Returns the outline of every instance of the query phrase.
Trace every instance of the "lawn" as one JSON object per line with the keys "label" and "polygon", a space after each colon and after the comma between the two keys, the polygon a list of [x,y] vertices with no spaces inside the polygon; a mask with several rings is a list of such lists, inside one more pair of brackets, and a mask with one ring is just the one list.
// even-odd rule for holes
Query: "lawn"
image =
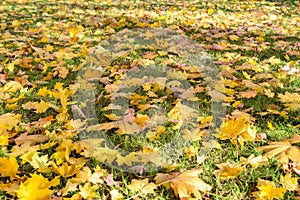
{"label": "lawn", "polygon": [[18,0],[3,0],[0,6],[0,199],[21,199],[25,200],[58,199],[74,200],[87,199],[137,200],[142,199],[221,199],[235,200],[246,199],[300,199],[300,26],[300,3],[296,1],[237,1],[225,0],[205,1],[127,0],[122,1],[104,0],[80,1]]}

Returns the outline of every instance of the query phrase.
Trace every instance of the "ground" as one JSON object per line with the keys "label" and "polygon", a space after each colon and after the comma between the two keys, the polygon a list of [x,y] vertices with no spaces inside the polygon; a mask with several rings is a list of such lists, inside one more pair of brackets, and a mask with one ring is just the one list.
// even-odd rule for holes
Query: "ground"
{"label": "ground", "polygon": [[135,199],[300,199],[299,179],[300,175],[300,93],[300,25],[300,5],[298,1],[232,1],[226,0],[206,1],[138,1],[134,0],[114,1],[105,0],[83,1],[5,0],[0,3],[0,193],[0,199]]}

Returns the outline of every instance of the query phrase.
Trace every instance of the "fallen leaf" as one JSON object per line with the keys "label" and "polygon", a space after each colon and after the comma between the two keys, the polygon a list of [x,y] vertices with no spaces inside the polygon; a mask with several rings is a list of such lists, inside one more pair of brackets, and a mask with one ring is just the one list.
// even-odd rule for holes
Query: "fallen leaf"
{"label": "fallen leaf", "polygon": [[255,192],[253,192],[253,196],[258,200],[273,200],[274,198],[283,199],[284,195],[286,191],[286,189],[284,188],[277,188],[274,182],[269,181],[261,179],[258,179],[257,189],[258,187],[259,191]]}
{"label": "fallen leaf", "polygon": [[291,174],[289,173],[288,173],[284,176],[281,175],[280,178],[280,182],[283,187],[284,188],[288,190],[289,191],[295,191],[298,187],[298,178],[292,178]]}
{"label": "fallen leaf", "polygon": [[33,200],[46,199],[50,199],[50,197],[53,192],[53,191],[49,189],[51,187],[59,184],[60,183],[58,177],[54,178],[53,180],[49,181],[41,175],[35,174],[31,174],[31,178],[29,178],[24,182],[20,184],[20,188],[16,191],[18,198],[24,200]]}
{"label": "fallen leaf", "polygon": [[1,177],[5,177],[9,176],[11,180],[15,179],[16,175],[19,171],[18,168],[19,166],[15,157],[11,156],[8,158],[0,158],[0,171]]}
{"label": "fallen leaf", "polygon": [[198,199],[202,199],[202,194],[198,191],[205,192],[209,191],[213,188],[198,177],[199,173],[203,173],[201,169],[191,169],[193,170],[188,170],[184,172],[180,173],[177,172],[169,174],[160,174],[162,173],[157,174],[155,178],[156,184],[161,185],[162,185],[168,188],[170,187],[174,190],[175,195],[181,199],[192,199],[192,195],[193,195]]}
{"label": "fallen leaf", "polygon": [[136,192],[143,194],[149,194],[154,193],[154,189],[156,189],[156,184],[151,182],[150,184],[148,178],[145,179],[141,180],[139,180],[133,179],[129,185],[127,186],[131,191]]}
{"label": "fallen leaf", "polygon": [[267,158],[275,157],[279,162],[284,163],[288,163],[289,160],[291,160],[295,162],[300,162],[300,148],[297,146],[293,146],[291,142],[287,139],[282,142],[270,142],[269,145],[260,147],[260,149],[264,151],[265,152],[263,156],[264,156]]}
{"label": "fallen leaf", "polygon": [[214,171],[213,173],[214,175],[226,180],[226,179],[230,179],[235,178],[243,172],[243,167],[226,162],[227,163],[216,164],[216,165],[219,169]]}
{"label": "fallen leaf", "polygon": [[79,193],[84,199],[89,200],[96,198],[99,198],[99,194],[95,191],[100,187],[97,185],[91,185],[91,183],[85,183],[83,186],[79,185],[79,189],[80,191]]}

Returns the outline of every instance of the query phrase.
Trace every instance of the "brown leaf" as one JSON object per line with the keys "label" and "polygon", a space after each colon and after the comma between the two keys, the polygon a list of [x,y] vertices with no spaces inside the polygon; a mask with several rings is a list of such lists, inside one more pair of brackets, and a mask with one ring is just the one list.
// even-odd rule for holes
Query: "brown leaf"
{"label": "brown leaf", "polygon": [[257,90],[248,90],[244,92],[239,92],[240,97],[243,98],[252,98],[257,96],[258,92]]}

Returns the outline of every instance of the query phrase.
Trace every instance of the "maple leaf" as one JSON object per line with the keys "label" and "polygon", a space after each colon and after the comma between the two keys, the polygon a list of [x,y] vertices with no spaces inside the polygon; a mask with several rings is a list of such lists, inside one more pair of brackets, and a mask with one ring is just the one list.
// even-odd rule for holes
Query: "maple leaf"
{"label": "maple leaf", "polygon": [[198,177],[199,173],[203,172],[202,171],[201,169],[192,169],[181,173],[177,172],[169,174],[162,174],[160,173],[156,175],[155,180],[157,185],[162,185],[166,187],[167,188],[171,187],[174,191],[175,195],[181,199],[192,199],[192,194],[198,199],[202,199],[201,193],[198,191],[205,192],[209,191],[213,188]]}
{"label": "maple leaf", "polygon": [[247,121],[245,117],[238,117],[240,118],[226,120],[221,126],[218,132],[220,132],[215,136],[222,140],[225,140],[230,139],[231,142],[236,145],[239,143],[243,146],[244,141],[254,141],[256,136],[256,131],[253,126],[250,125],[250,122]]}
{"label": "maple leaf", "polygon": [[69,191],[74,191],[78,190],[77,185],[78,187],[78,183],[75,183],[71,180],[73,179],[68,179],[68,180],[65,186],[62,190],[62,194],[63,196],[67,195]]}
{"label": "maple leaf", "polygon": [[22,105],[22,108],[32,110],[30,109],[35,109],[36,111],[34,112],[38,113],[42,113],[46,112],[49,107],[50,107],[49,104],[50,103],[44,102],[42,99],[39,103],[37,102],[28,102]]}
{"label": "maple leaf", "polygon": [[19,166],[15,157],[11,156],[8,158],[0,158],[0,171],[1,177],[4,177],[9,176],[12,181],[16,176],[17,173],[19,172],[18,169]]}
{"label": "maple leaf", "polygon": [[227,163],[216,164],[216,165],[219,169],[214,171],[213,174],[221,178],[222,179],[229,179],[234,178],[242,173],[243,169],[243,167],[241,167],[238,165],[234,165],[230,163],[226,162]]}
{"label": "maple leaf", "polygon": [[82,167],[84,168],[76,173],[76,177],[72,179],[72,182],[75,183],[79,183],[86,182],[86,181],[90,182],[94,184],[98,183],[102,183],[104,182],[103,178],[106,174],[107,172],[104,170],[99,168],[99,166],[98,165],[95,169],[94,173],[92,173],[91,169],[90,169],[87,167]]}
{"label": "maple leaf", "polygon": [[288,173],[284,176],[281,175],[280,178],[280,182],[283,187],[284,188],[288,190],[289,191],[295,191],[298,187],[298,178],[292,178],[290,173]]}
{"label": "maple leaf", "polygon": [[270,63],[272,65],[280,64],[281,62],[281,60],[280,59],[275,57],[276,56],[271,56],[273,57],[269,58],[268,63]]}
{"label": "maple leaf", "polygon": [[51,160],[49,163],[48,159],[48,155],[46,155],[39,157],[37,153],[35,154],[34,154],[29,162],[31,165],[32,166],[36,169],[37,169],[38,172],[49,172],[49,167],[51,164]]}
{"label": "maple leaf", "polygon": [[55,177],[53,180],[49,181],[41,175],[35,174],[31,174],[31,178],[29,178],[24,182],[20,183],[20,188],[16,191],[18,198],[22,200],[33,200],[46,199],[50,199],[50,197],[53,192],[53,191],[49,189],[51,187],[59,184],[60,182],[58,177]]}
{"label": "maple leaf", "polygon": [[16,92],[22,89],[22,87],[21,83],[14,81],[8,81],[10,82],[6,82],[6,83],[0,91],[7,92]]}
{"label": "maple leaf", "polygon": [[9,131],[11,131],[14,127],[15,126],[19,123],[22,116],[23,115],[17,114],[18,115],[11,113],[8,113],[0,115],[0,135],[7,133]]}
{"label": "maple leaf", "polygon": [[189,122],[192,118],[196,116],[197,111],[194,109],[186,105],[182,104],[180,100],[179,99],[176,103],[176,105],[168,112],[167,116],[170,121],[175,123],[176,125],[171,128],[175,129],[179,129],[183,123],[184,122]]}
{"label": "maple leaf", "polygon": [[156,127],[155,127],[150,130],[146,133],[146,137],[151,141],[153,141],[158,138],[160,137],[160,135],[164,133],[166,129],[164,126],[158,126]]}
{"label": "maple leaf", "polygon": [[299,137],[295,136],[290,139],[286,139],[282,142],[270,142],[269,145],[260,147],[260,149],[264,151],[265,152],[263,156],[264,156],[267,158],[276,157],[277,160],[282,163],[288,163],[289,160],[291,160],[295,162],[300,162],[300,149],[298,146],[294,146],[291,144],[295,143],[299,143],[300,142],[296,139]]}
{"label": "maple leaf", "polygon": [[256,157],[255,158],[254,154],[251,154],[247,159],[243,157],[241,159],[241,164],[245,164],[245,165],[249,164],[253,167],[251,168],[256,168],[261,165],[262,165],[266,166],[268,163],[268,159],[267,159],[261,155],[260,155]]}
{"label": "maple leaf", "polygon": [[142,194],[149,194],[154,193],[154,189],[156,189],[156,184],[151,182],[150,184],[148,178],[145,179],[141,180],[139,180],[133,179],[129,185],[127,187],[134,192],[138,192]]}
{"label": "maple leaf", "polygon": [[253,192],[253,196],[258,200],[274,200],[272,199],[277,198],[282,199],[284,196],[284,192],[285,194],[286,190],[285,188],[277,188],[274,182],[268,181],[269,180],[258,179],[257,189],[258,187],[259,191],[255,192]]}
{"label": "maple leaf", "polygon": [[246,90],[248,91],[240,92],[239,93],[239,94],[241,98],[247,98],[247,99],[256,97],[258,93],[258,91],[256,90]]}
{"label": "maple leaf", "polygon": [[118,164],[120,166],[124,164],[128,165],[126,166],[131,166],[133,162],[139,162],[139,156],[136,154],[138,153],[132,152],[131,153],[125,156],[123,156],[120,154],[117,155],[117,159],[116,161]]}
{"label": "maple leaf", "polygon": [[300,108],[300,95],[297,93],[293,93],[285,92],[284,96],[283,94],[278,94],[278,96],[282,102],[283,102],[285,107],[286,107],[286,110],[295,111],[299,110]]}
{"label": "maple leaf", "polygon": [[103,147],[97,147],[93,153],[92,152],[92,157],[94,157],[100,162],[106,162],[111,163],[115,160],[117,155],[121,153],[117,150],[112,149]]}
{"label": "maple leaf", "polygon": [[99,194],[95,191],[100,187],[96,185],[91,185],[91,183],[85,183],[83,186],[79,185],[79,190],[80,190],[79,194],[85,199],[90,200],[90,199],[99,198]]}
{"label": "maple leaf", "polygon": [[50,163],[52,164],[53,172],[64,177],[68,177],[72,176],[78,172],[83,166],[86,163],[77,164],[73,164],[70,166],[66,163],[65,162],[61,165],[63,166],[57,166],[55,163],[55,162]]}
{"label": "maple leaf", "polygon": [[3,191],[4,191],[9,194],[13,196],[16,196],[16,190],[20,189],[19,188],[19,183],[20,185],[19,181],[13,181],[15,182],[4,183],[0,183],[0,190]]}
{"label": "maple leaf", "polygon": [[124,199],[124,197],[118,190],[114,189],[110,191],[111,199],[112,200],[120,200]]}

